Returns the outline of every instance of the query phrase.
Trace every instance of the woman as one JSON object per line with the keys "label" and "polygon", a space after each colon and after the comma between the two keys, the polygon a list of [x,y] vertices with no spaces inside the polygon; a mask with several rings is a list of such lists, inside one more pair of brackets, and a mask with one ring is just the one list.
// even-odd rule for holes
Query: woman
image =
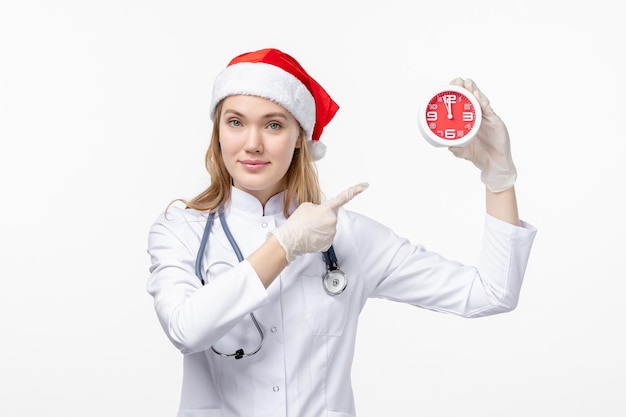
{"label": "woman", "polygon": [[[180,208],[173,205],[157,219],[150,230],[148,250],[152,261],[147,289],[153,297],[159,321],[172,343],[184,354],[184,374],[179,416],[356,416],[350,377],[358,317],[368,297],[384,298],[463,317],[478,317],[510,311],[515,308],[536,229],[519,220],[513,184],[517,175],[510,154],[507,130],[473,82],[459,79],[453,82],[471,90],[480,101],[484,119],[478,136],[466,147],[452,150],[455,155],[470,160],[481,169],[481,178],[486,186],[486,215],[483,250],[476,266],[461,265],[400,237],[378,222],[340,207],[366,188],[366,184],[355,185],[329,201],[322,202],[314,161],[325,155],[320,134],[339,108],[323,88],[290,56],[276,49],[266,49],[236,56],[215,80],[210,112],[215,126],[205,161],[212,180],[209,188]],[[347,276],[337,270],[338,263]]]}

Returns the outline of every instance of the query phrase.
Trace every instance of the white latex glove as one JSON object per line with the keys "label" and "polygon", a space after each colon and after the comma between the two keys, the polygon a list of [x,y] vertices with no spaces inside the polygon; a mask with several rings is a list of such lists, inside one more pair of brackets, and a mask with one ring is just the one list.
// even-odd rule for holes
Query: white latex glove
{"label": "white latex glove", "polygon": [[368,183],[360,183],[345,190],[335,197],[321,204],[303,203],[293,212],[284,224],[269,232],[275,236],[285,251],[287,262],[291,263],[296,257],[305,253],[312,253],[325,251],[331,246],[336,232],[337,214],[339,208],[368,187]]}
{"label": "white latex glove", "polygon": [[517,176],[517,171],[512,159],[509,136],[506,126],[491,107],[488,99],[477,87],[471,79],[456,78],[450,83],[464,88],[472,92],[479,102],[482,112],[482,122],[476,137],[466,145],[462,147],[450,147],[449,150],[456,156],[470,161],[481,170],[481,180],[491,192],[501,192],[513,186]]}

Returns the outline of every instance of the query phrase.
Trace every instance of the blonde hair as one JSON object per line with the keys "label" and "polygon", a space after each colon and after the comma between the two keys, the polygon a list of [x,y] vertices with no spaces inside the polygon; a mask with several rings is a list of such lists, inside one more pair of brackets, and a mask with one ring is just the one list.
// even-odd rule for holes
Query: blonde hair
{"label": "blonde hair", "polygon": [[[205,156],[205,165],[211,179],[210,186],[191,200],[178,199],[189,208],[204,211],[216,211],[230,202],[231,194],[232,178],[225,165],[221,153],[221,148],[219,142],[219,127],[221,116],[222,100],[216,108],[211,140]],[[296,207],[305,202],[311,202],[317,204],[321,203],[321,193],[317,169],[307,147],[304,131],[301,127],[298,139],[300,146],[295,149],[292,161],[283,179],[286,191],[283,206],[283,212],[286,217],[290,216],[289,210],[292,201],[296,201]]]}

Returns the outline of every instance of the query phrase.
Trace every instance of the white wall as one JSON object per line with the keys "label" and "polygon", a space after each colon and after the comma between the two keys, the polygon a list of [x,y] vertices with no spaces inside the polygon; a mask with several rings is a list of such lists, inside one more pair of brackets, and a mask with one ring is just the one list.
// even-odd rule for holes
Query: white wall
{"label": "white wall", "polygon": [[213,78],[237,53],[272,46],[295,55],[342,107],[325,132],[328,156],[318,164],[324,189],[329,196],[356,182],[370,181],[370,188],[347,206],[388,224],[399,233],[449,257],[472,263],[477,253],[484,212],[483,192],[478,173],[470,164],[426,143],[417,133],[416,112],[422,93],[457,76],[474,78],[508,126],[519,175],[517,190],[522,217],[539,228],[518,310],[510,314],[471,321],[375,300],[363,312],[353,375],[359,416],[558,416],[625,415],[623,395],[626,382],[624,298],[624,178],[626,92],[623,41],[626,33],[616,1],[412,1],[308,2],[113,0],[105,2],[58,0],[0,2],[0,319],[0,416],[175,416],[180,387],[181,358],[159,328],[145,285],[148,275],[147,228],[171,199],[193,196],[208,183],[202,162],[212,127],[207,112]]}

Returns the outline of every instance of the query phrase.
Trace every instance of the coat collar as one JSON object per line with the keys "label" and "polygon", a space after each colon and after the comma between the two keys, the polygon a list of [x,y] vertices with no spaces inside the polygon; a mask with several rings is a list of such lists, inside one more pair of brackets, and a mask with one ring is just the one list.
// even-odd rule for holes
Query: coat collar
{"label": "coat collar", "polygon": [[229,209],[247,214],[250,214],[258,216],[271,216],[283,213],[283,204],[285,196],[285,191],[281,192],[271,197],[266,204],[264,208],[257,198],[250,194],[244,191],[234,187],[231,187],[231,203]]}

